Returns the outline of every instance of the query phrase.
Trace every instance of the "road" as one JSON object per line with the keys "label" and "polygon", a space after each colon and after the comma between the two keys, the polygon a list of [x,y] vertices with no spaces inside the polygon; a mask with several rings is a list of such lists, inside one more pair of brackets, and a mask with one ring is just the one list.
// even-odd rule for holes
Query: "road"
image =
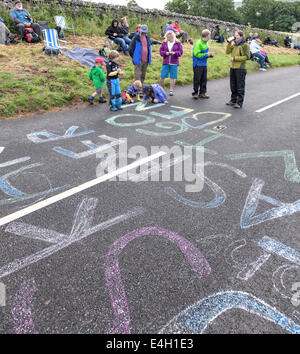
{"label": "road", "polygon": [[[116,113],[109,111],[107,105],[94,105],[84,109],[59,112],[0,122],[0,228],[1,238],[0,289],[2,293],[0,333],[293,333],[300,332],[300,123],[299,66],[249,74],[246,80],[246,95],[243,110],[236,110],[225,105],[229,98],[229,78],[208,82],[209,100],[192,100],[192,86],[178,88],[166,105],[131,105]],[[99,176],[100,153],[104,145],[116,148],[119,138],[127,138],[128,149],[142,145],[149,154],[136,164],[145,172],[146,162],[155,158],[152,146],[192,146],[189,151],[204,148],[204,185],[202,191],[186,192],[187,181],[160,181],[156,172],[158,181],[148,180],[145,173],[134,181],[109,181],[107,176]],[[290,97],[290,99],[261,111],[256,111]],[[133,163],[136,159],[130,158],[125,166]],[[223,130],[214,130],[219,125],[225,126]]]}

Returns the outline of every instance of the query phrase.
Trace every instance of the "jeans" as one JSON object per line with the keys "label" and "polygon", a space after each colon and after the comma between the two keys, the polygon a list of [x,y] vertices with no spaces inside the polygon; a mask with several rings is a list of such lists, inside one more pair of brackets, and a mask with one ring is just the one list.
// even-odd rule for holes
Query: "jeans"
{"label": "jeans", "polygon": [[131,40],[127,35],[123,37],[123,39],[128,46],[131,42]]}
{"label": "jeans", "polygon": [[264,68],[265,59],[265,55],[259,52],[255,52],[257,53],[252,53],[253,57],[257,57],[259,60],[259,62],[260,68]]}
{"label": "jeans", "polygon": [[114,39],[114,42],[119,45],[120,45],[124,53],[128,51],[128,45],[127,45],[125,40],[122,38],[118,37]]}

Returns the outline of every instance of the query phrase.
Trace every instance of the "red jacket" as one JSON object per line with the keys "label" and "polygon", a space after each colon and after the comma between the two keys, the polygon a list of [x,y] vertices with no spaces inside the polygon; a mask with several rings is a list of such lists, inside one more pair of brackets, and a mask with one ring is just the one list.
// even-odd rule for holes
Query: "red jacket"
{"label": "red jacket", "polygon": [[172,27],[178,32],[182,32],[182,29],[181,31],[180,26],[174,23],[173,25],[172,23]]}

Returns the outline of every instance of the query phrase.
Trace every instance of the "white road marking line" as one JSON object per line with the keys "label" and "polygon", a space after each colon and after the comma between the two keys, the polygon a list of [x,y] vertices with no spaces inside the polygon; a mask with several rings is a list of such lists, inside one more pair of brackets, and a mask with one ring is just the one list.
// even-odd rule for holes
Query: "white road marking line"
{"label": "white road marking line", "polygon": [[109,179],[148,162],[156,159],[166,154],[165,152],[161,151],[160,152],[144,158],[138,160],[132,163],[117,170],[87,182],[54,196],[37,203],[33,205],[20,210],[4,217],[0,218],[0,226],[2,226],[34,212],[55,203],[68,197],[83,191],[105,181],[109,180]]}
{"label": "white road marking line", "polygon": [[300,92],[297,93],[286,98],[276,102],[272,104],[255,111],[255,112],[260,113],[264,111],[280,104],[296,97],[300,95]]}

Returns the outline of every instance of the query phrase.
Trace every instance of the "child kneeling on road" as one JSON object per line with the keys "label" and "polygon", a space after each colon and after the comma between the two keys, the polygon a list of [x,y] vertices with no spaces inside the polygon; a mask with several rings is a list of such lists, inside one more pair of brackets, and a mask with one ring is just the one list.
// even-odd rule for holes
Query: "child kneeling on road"
{"label": "child kneeling on road", "polygon": [[99,57],[95,59],[95,66],[92,67],[89,73],[89,78],[91,81],[92,79],[96,89],[96,91],[89,97],[88,102],[92,105],[96,96],[99,95],[99,103],[104,103],[107,101],[103,98],[102,93],[102,87],[104,86],[105,82],[105,76],[103,72],[103,67],[104,69],[105,64],[104,60]]}
{"label": "child kneeling on road", "polygon": [[122,101],[119,76],[120,75],[124,74],[123,73],[119,67],[118,62],[119,58],[119,54],[116,50],[112,50],[109,55],[108,60],[109,58],[109,62],[107,65],[107,85],[109,93],[110,99],[110,106],[111,104],[110,110],[113,111],[122,110]]}
{"label": "child kneeling on road", "polygon": [[128,89],[122,92],[123,104],[133,103],[136,96],[138,102],[139,100],[140,102],[140,92],[142,88],[142,85],[140,80],[136,80]]}
{"label": "child kneeling on road", "polygon": [[143,98],[146,102],[150,97],[152,103],[168,103],[166,99],[167,97],[167,95],[163,88],[158,84],[153,84],[151,85],[144,85],[143,90]]}

